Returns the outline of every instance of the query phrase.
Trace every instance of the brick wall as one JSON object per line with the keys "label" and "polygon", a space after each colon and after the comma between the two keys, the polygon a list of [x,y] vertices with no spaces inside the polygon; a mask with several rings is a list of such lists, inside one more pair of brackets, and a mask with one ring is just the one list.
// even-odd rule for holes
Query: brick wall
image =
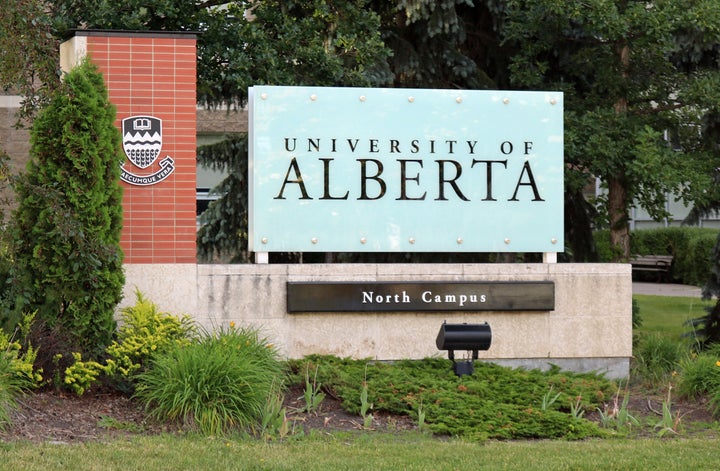
{"label": "brick wall", "polygon": [[121,241],[126,263],[196,263],[196,38],[193,34],[153,32],[78,31],[73,39],[63,44],[61,63],[70,67],[87,53],[104,75],[111,101],[117,106],[117,126],[122,130],[122,119],[148,115],[162,121],[162,144],[159,156],[149,167],[139,167],[128,159],[122,167],[134,177],[147,177],[162,171],[161,161],[170,156],[174,170],[163,180],[148,185],[146,180],[134,180],[145,184],[124,183],[124,224]]}

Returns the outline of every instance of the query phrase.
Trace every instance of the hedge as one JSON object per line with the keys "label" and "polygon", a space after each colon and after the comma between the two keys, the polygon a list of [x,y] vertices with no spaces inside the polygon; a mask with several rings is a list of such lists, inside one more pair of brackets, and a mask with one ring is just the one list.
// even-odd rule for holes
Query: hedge
{"label": "hedge", "polygon": [[[631,255],[672,255],[674,259],[670,277],[672,281],[690,285],[703,286],[709,278],[712,264],[712,251],[717,242],[720,231],[715,229],[692,227],[669,227],[638,230],[631,232]],[[609,230],[603,230],[594,232],[595,242],[601,262],[611,262],[613,252],[611,248]]]}

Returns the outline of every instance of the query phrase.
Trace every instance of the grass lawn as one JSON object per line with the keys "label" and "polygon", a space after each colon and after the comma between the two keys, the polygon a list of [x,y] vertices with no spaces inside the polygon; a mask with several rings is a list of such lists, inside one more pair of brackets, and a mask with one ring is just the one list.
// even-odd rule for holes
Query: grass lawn
{"label": "grass lawn", "polygon": [[417,433],[390,434],[346,433],[318,434],[281,443],[266,443],[257,440],[237,438],[215,439],[211,438],[166,436],[144,437],[108,443],[89,443],[82,445],[23,444],[5,445],[0,449],[3,457],[2,469],[43,470],[70,469],[79,471],[88,470],[255,470],[468,470],[474,469],[571,470],[619,469],[628,470],[704,470],[717,469],[720,459],[717,454],[720,439],[611,439],[574,442],[560,441],[493,441],[478,443],[455,440],[442,440]]}
{"label": "grass lawn", "polygon": [[656,333],[677,338],[689,331],[689,327],[684,324],[687,320],[705,316],[704,307],[713,305],[715,301],[705,301],[696,298],[655,296],[647,295],[634,295],[640,309],[640,316],[642,320],[641,326],[635,330],[635,334],[645,334]]}

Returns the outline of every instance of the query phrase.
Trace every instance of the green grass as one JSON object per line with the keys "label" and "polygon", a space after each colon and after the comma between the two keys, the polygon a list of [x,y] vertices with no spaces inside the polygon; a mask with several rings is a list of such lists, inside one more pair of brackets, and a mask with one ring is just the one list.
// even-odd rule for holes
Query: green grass
{"label": "green grass", "polygon": [[635,330],[635,334],[645,334],[656,333],[673,337],[678,339],[685,333],[689,332],[689,327],[684,324],[687,320],[704,316],[705,312],[704,307],[713,305],[715,301],[703,301],[697,298],[685,297],[672,297],[645,295],[633,295],[639,305],[642,324]]}
{"label": "green grass", "polygon": [[28,471],[53,469],[94,470],[193,470],[202,469],[225,470],[427,470],[512,469],[535,470],[585,470],[608,469],[639,470],[692,470],[716,469],[718,464],[717,451],[720,441],[716,438],[666,440],[661,439],[562,441],[494,441],[479,443],[456,440],[439,440],[419,433],[392,434],[340,433],[335,435],[321,434],[279,444],[245,439],[217,439],[167,436],[143,437],[106,443],[90,443],[81,445],[19,444],[0,446],[4,469],[22,469]]}

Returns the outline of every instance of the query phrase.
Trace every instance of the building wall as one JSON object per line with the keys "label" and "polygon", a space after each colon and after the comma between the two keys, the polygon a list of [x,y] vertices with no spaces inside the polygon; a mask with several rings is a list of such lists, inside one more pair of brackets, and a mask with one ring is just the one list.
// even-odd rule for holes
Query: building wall
{"label": "building wall", "polygon": [[[133,305],[135,301],[134,290],[139,290],[166,312],[190,314],[198,323],[210,329],[231,324],[257,326],[287,357],[298,358],[310,354],[330,354],[342,357],[369,358],[380,360],[414,359],[447,354],[436,349],[435,340],[442,322],[457,323],[490,323],[493,335],[490,350],[479,352],[480,359],[513,366],[547,368],[552,364],[576,371],[600,371],[614,378],[627,377],[632,353],[632,287],[630,266],[626,264],[313,264],[298,265],[271,264],[267,265],[129,265],[125,266],[127,281],[122,306]],[[288,314],[286,304],[286,282],[323,281],[359,282],[544,281],[555,282],[555,310],[544,312],[369,312]]]}
{"label": "building wall", "polygon": [[[16,114],[20,106],[21,97],[12,95],[0,95],[0,150],[5,151],[10,159],[8,163],[11,174],[15,175],[24,172],[29,158],[30,134],[28,129],[16,127],[17,121]],[[0,216],[7,220],[10,216],[10,212],[16,206],[13,190],[4,182],[0,182]]]}

